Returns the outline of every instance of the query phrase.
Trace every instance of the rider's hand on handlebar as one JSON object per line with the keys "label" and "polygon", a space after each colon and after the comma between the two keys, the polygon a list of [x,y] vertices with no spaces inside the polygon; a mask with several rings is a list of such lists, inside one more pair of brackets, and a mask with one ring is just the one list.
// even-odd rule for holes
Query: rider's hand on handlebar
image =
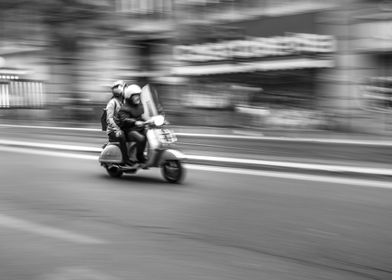
{"label": "rider's hand on handlebar", "polygon": [[144,122],[142,121],[137,121],[136,120],[135,125],[139,127],[144,125]]}

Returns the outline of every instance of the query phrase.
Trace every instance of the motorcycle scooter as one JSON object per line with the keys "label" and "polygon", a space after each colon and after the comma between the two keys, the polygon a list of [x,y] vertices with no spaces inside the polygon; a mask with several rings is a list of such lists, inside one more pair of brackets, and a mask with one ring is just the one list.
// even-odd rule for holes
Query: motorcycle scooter
{"label": "motorcycle scooter", "polygon": [[[179,183],[184,179],[185,171],[183,164],[185,157],[183,153],[173,147],[173,145],[177,140],[175,134],[164,126],[167,124],[163,115],[157,114],[150,117],[144,124],[146,131],[147,142],[145,154],[147,159],[146,163],[133,166],[122,165],[123,160],[120,148],[118,142],[108,142],[104,147],[99,157],[99,162],[107,171],[111,177],[121,177],[125,173],[133,174],[142,169],[148,169],[151,167],[156,167],[161,168],[161,173],[166,180],[171,183]],[[129,158],[132,160],[135,159],[136,147],[136,142],[129,142],[127,145]],[[141,102],[147,107],[149,114],[156,114],[157,112],[151,109],[153,103],[152,99],[144,97]],[[147,90],[147,96],[151,96],[148,87]],[[145,92],[145,87],[142,91]],[[147,102],[142,102],[147,100]]]}

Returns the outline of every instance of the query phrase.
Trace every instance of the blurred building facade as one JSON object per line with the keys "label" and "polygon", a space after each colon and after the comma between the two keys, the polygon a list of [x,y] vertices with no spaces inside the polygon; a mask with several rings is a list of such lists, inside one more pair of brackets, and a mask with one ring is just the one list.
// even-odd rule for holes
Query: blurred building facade
{"label": "blurred building facade", "polygon": [[391,91],[391,68],[392,38],[390,34],[392,19],[392,4],[388,1],[346,0],[340,4],[338,8],[324,13],[320,19],[321,26],[338,39],[338,46],[336,56],[336,66],[328,71],[324,71],[319,86],[320,93],[327,97],[326,103],[332,113],[332,117],[336,123],[346,129],[358,130],[375,133],[392,132],[391,113],[391,102],[392,98]]}
{"label": "blurred building facade", "polygon": [[[1,14],[1,27],[0,32],[1,36],[0,45],[0,117],[8,116],[13,119],[18,119],[21,110],[38,112],[46,106],[45,81],[47,77],[45,64],[42,60],[42,46],[40,38],[42,33],[39,27],[34,24],[28,26],[24,26],[26,32],[21,32],[22,27],[19,23],[20,18],[35,23],[36,15],[32,13],[25,17],[23,12],[16,12],[13,14],[5,13],[2,9]],[[26,43],[35,41],[36,44]]]}
{"label": "blurred building facade", "polygon": [[[236,109],[237,116],[249,116],[238,120],[255,126],[293,128],[320,128],[380,133],[391,132],[391,91],[390,62],[391,44],[390,29],[392,10],[388,1],[375,1],[353,0],[321,2],[320,1],[194,1],[186,5],[186,11],[180,14],[182,22],[178,39],[180,44],[174,47],[174,53],[177,63],[174,73],[187,77],[186,102],[189,107],[214,107],[219,108],[240,105]],[[221,93],[213,95],[208,99],[207,91]],[[206,119],[201,118],[203,123],[215,114],[211,113]],[[212,83],[215,87],[207,89]],[[242,94],[242,99],[235,98]]]}
{"label": "blurred building facade", "polygon": [[174,68],[174,73],[186,78],[187,87],[184,88],[185,105],[195,111],[195,115],[207,114],[206,118],[200,118],[200,123],[204,123],[216,114],[203,109],[222,109],[220,114],[226,114],[232,124],[243,126],[306,128],[320,128],[326,125],[326,121],[320,113],[318,86],[318,80],[324,69],[335,68],[336,39],[327,30],[320,28],[318,21],[321,14],[338,6],[336,1],[325,3],[308,1],[193,1],[178,7],[180,25],[177,43],[174,47],[174,56],[177,64]]}
{"label": "blurred building facade", "polygon": [[[348,0],[341,1],[295,0],[105,0],[97,1],[75,0],[75,4],[57,13],[18,9],[17,17],[4,16],[3,38],[0,55],[6,61],[4,67],[28,70],[28,78],[46,81],[46,103],[55,111],[75,107],[82,108],[91,120],[97,119],[101,107],[110,96],[109,86],[115,78],[142,84],[150,81],[157,86],[166,110],[173,122],[179,124],[233,126],[247,126],[259,128],[288,128],[362,130],[391,131],[389,123],[391,96],[390,92],[392,61],[391,56],[392,38],[388,31],[392,21],[392,8],[384,1]],[[31,24],[22,24],[26,17]],[[374,122],[379,126],[364,125]],[[9,47],[14,52],[6,52]]]}
{"label": "blurred building facade", "polygon": [[[57,0],[42,4],[26,1],[6,1],[0,4],[3,25],[1,30],[2,40],[0,44],[0,55],[3,68],[26,73],[23,78],[45,80],[45,100],[42,112],[33,112],[27,109],[19,113],[29,117],[34,116],[57,120],[70,120],[82,118],[88,122],[96,120],[102,107],[111,96],[110,85],[115,79],[123,79],[129,82],[145,82],[142,78],[150,76],[159,69],[160,61],[169,61],[160,58],[161,52],[170,54],[167,41],[173,35],[168,35],[173,29],[172,21],[173,15],[173,1],[148,1],[102,0],[98,1],[80,0],[69,1]],[[1,111],[3,115],[11,111]],[[12,77],[9,75],[4,75],[0,77]],[[2,81],[3,85],[8,81]]]}

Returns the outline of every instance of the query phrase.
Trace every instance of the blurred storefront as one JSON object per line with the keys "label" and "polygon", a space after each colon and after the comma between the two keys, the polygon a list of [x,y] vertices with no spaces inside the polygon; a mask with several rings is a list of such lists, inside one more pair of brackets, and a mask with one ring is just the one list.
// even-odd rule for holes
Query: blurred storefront
{"label": "blurred storefront", "polygon": [[[183,106],[194,110],[198,109],[197,113],[210,115],[207,110],[219,109],[221,115],[226,110],[231,119],[230,125],[246,125],[260,128],[264,127],[321,128],[324,124],[319,109],[319,98],[317,83],[322,69],[329,69],[335,66],[334,56],[336,49],[335,37],[318,29],[318,18],[321,10],[290,13],[286,11],[272,16],[257,16],[245,17],[235,20],[228,18],[226,22],[207,19],[210,24],[200,23],[193,28],[201,27],[204,32],[190,32],[185,27],[179,37],[179,43],[174,48],[174,56],[177,64],[173,71],[174,75],[188,78],[184,90],[187,100]],[[264,2],[266,8],[272,3]],[[293,117],[299,121],[292,122]]]}

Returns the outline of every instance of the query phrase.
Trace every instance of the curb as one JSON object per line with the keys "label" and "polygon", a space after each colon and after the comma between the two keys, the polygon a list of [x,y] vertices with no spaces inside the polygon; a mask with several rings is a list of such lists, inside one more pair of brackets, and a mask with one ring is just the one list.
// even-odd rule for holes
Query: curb
{"label": "curb", "polygon": [[[299,137],[277,136],[265,136],[259,133],[252,135],[245,133],[243,135],[231,133],[232,134],[216,134],[219,132],[209,133],[185,132],[175,132],[182,128],[170,127],[178,137],[191,138],[199,138],[222,139],[242,140],[263,141],[300,142],[305,143],[309,143],[346,145],[369,146],[392,147],[392,140],[387,139],[387,140],[362,139],[334,138],[330,138],[323,135],[319,138],[311,137]],[[7,124],[0,124],[0,127],[35,129],[55,130],[72,131],[89,132],[106,133],[100,130],[102,129],[94,128],[61,127],[45,126],[16,125]],[[225,129],[223,133],[228,133]]]}

